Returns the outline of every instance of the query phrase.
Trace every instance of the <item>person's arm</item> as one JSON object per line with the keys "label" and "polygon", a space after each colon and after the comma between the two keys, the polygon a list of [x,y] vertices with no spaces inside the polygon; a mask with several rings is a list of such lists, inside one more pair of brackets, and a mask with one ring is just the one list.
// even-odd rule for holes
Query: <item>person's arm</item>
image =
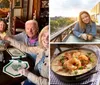
{"label": "person's arm", "polygon": [[49,79],[50,78],[41,77],[43,76],[38,76],[25,69],[19,69],[18,72],[22,75],[23,75],[29,79],[29,80],[37,85],[48,85]]}
{"label": "person's arm", "polygon": [[23,43],[19,42],[16,40],[6,36],[6,40],[10,42],[10,46],[11,45],[19,49],[24,52],[29,53],[39,53],[43,51],[44,50],[38,47],[33,47],[35,46],[30,47],[26,45]]}
{"label": "person's arm", "polygon": [[93,22],[91,29],[91,33],[88,34],[91,34],[94,38],[96,36],[96,32],[97,32],[96,28],[96,24],[94,23]]}
{"label": "person's arm", "polygon": [[76,37],[80,37],[82,35],[80,34],[84,34],[79,31],[80,27],[79,29],[79,23],[76,23],[76,24],[73,30],[73,33]]}
{"label": "person's arm", "polygon": [[18,41],[22,41],[23,39],[24,38],[25,38],[24,32],[20,33],[16,35],[15,35],[12,37]]}
{"label": "person's arm", "polygon": [[29,72],[27,76],[28,79],[37,85],[48,85],[49,80],[48,79],[41,76],[37,76],[30,72]]}

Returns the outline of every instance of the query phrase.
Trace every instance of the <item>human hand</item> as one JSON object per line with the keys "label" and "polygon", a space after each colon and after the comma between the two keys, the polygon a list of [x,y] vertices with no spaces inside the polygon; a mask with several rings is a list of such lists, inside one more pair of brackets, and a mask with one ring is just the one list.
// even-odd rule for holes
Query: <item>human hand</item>
{"label": "human hand", "polygon": [[27,77],[29,72],[29,71],[25,69],[20,69],[19,68],[18,73]]}
{"label": "human hand", "polygon": [[81,38],[85,40],[87,40],[87,34],[83,33],[85,34],[81,34]]}
{"label": "human hand", "polygon": [[88,40],[92,40],[93,38],[94,37],[90,34],[87,34],[87,36]]}

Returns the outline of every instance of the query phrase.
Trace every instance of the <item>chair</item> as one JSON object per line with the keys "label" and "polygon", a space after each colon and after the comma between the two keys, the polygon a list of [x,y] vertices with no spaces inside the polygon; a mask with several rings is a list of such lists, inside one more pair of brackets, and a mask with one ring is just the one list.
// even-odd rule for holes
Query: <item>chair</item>
{"label": "chair", "polygon": [[20,19],[19,18],[15,16],[14,18],[13,16],[12,24],[13,22],[12,29],[12,34],[14,35],[18,33],[23,32],[25,29],[25,22]]}

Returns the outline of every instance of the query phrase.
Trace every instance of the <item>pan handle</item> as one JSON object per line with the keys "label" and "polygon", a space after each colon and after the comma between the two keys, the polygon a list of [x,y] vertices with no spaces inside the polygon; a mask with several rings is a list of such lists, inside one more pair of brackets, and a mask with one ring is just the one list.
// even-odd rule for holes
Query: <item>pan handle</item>
{"label": "pan handle", "polygon": [[97,70],[90,72],[85,75],[74,78],[77,80],[81,78],[89,76],[98,72]]}
{"label": "pan handle", "polygon": [[60,52],[61,54],[62,51],[60,47],[60,45],[59,47],[57,43],[56,46],[56,47]]}

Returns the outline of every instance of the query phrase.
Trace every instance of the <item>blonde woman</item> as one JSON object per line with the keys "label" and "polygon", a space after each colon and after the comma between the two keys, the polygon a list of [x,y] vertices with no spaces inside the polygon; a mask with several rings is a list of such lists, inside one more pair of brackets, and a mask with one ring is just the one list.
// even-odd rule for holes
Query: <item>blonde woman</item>
{"label": "blonde woman", "polygon": [[1,38],[5,40],[10,41],[10,44],[15,47],[25,52],[30,53],[28,52],[34,53],[38,54],[37,55],[35,66],[35,71],[37,68],[38,72],[39,70],[40,76],[38,76],[32,73],[25,69],[20,69],[18,72],[23,75],[27,77],[29,80],[37,85],[48,85],[49,77],[49,60],[48,62],[49,56],[48,58],[49,52],[48,53],[49,48],[48,50],[49,46],[49,27],[47,26],[43,28],[39,35],[39,46],[35,47],[29,47],[24,44],[22,44],[15,40],[7,36],[2,36],[4,35],[0,34]]}
{"label": "blonde woman", "polygon": [[81,13],[80,11],[79,18],[79,22],[77,22],[73,30],[73,33],[75,36],[85,40],[92,40],[96,35],[96,26],[95,22],[92,21],[90,16],[88,12],[84,11],[82,11]]}

